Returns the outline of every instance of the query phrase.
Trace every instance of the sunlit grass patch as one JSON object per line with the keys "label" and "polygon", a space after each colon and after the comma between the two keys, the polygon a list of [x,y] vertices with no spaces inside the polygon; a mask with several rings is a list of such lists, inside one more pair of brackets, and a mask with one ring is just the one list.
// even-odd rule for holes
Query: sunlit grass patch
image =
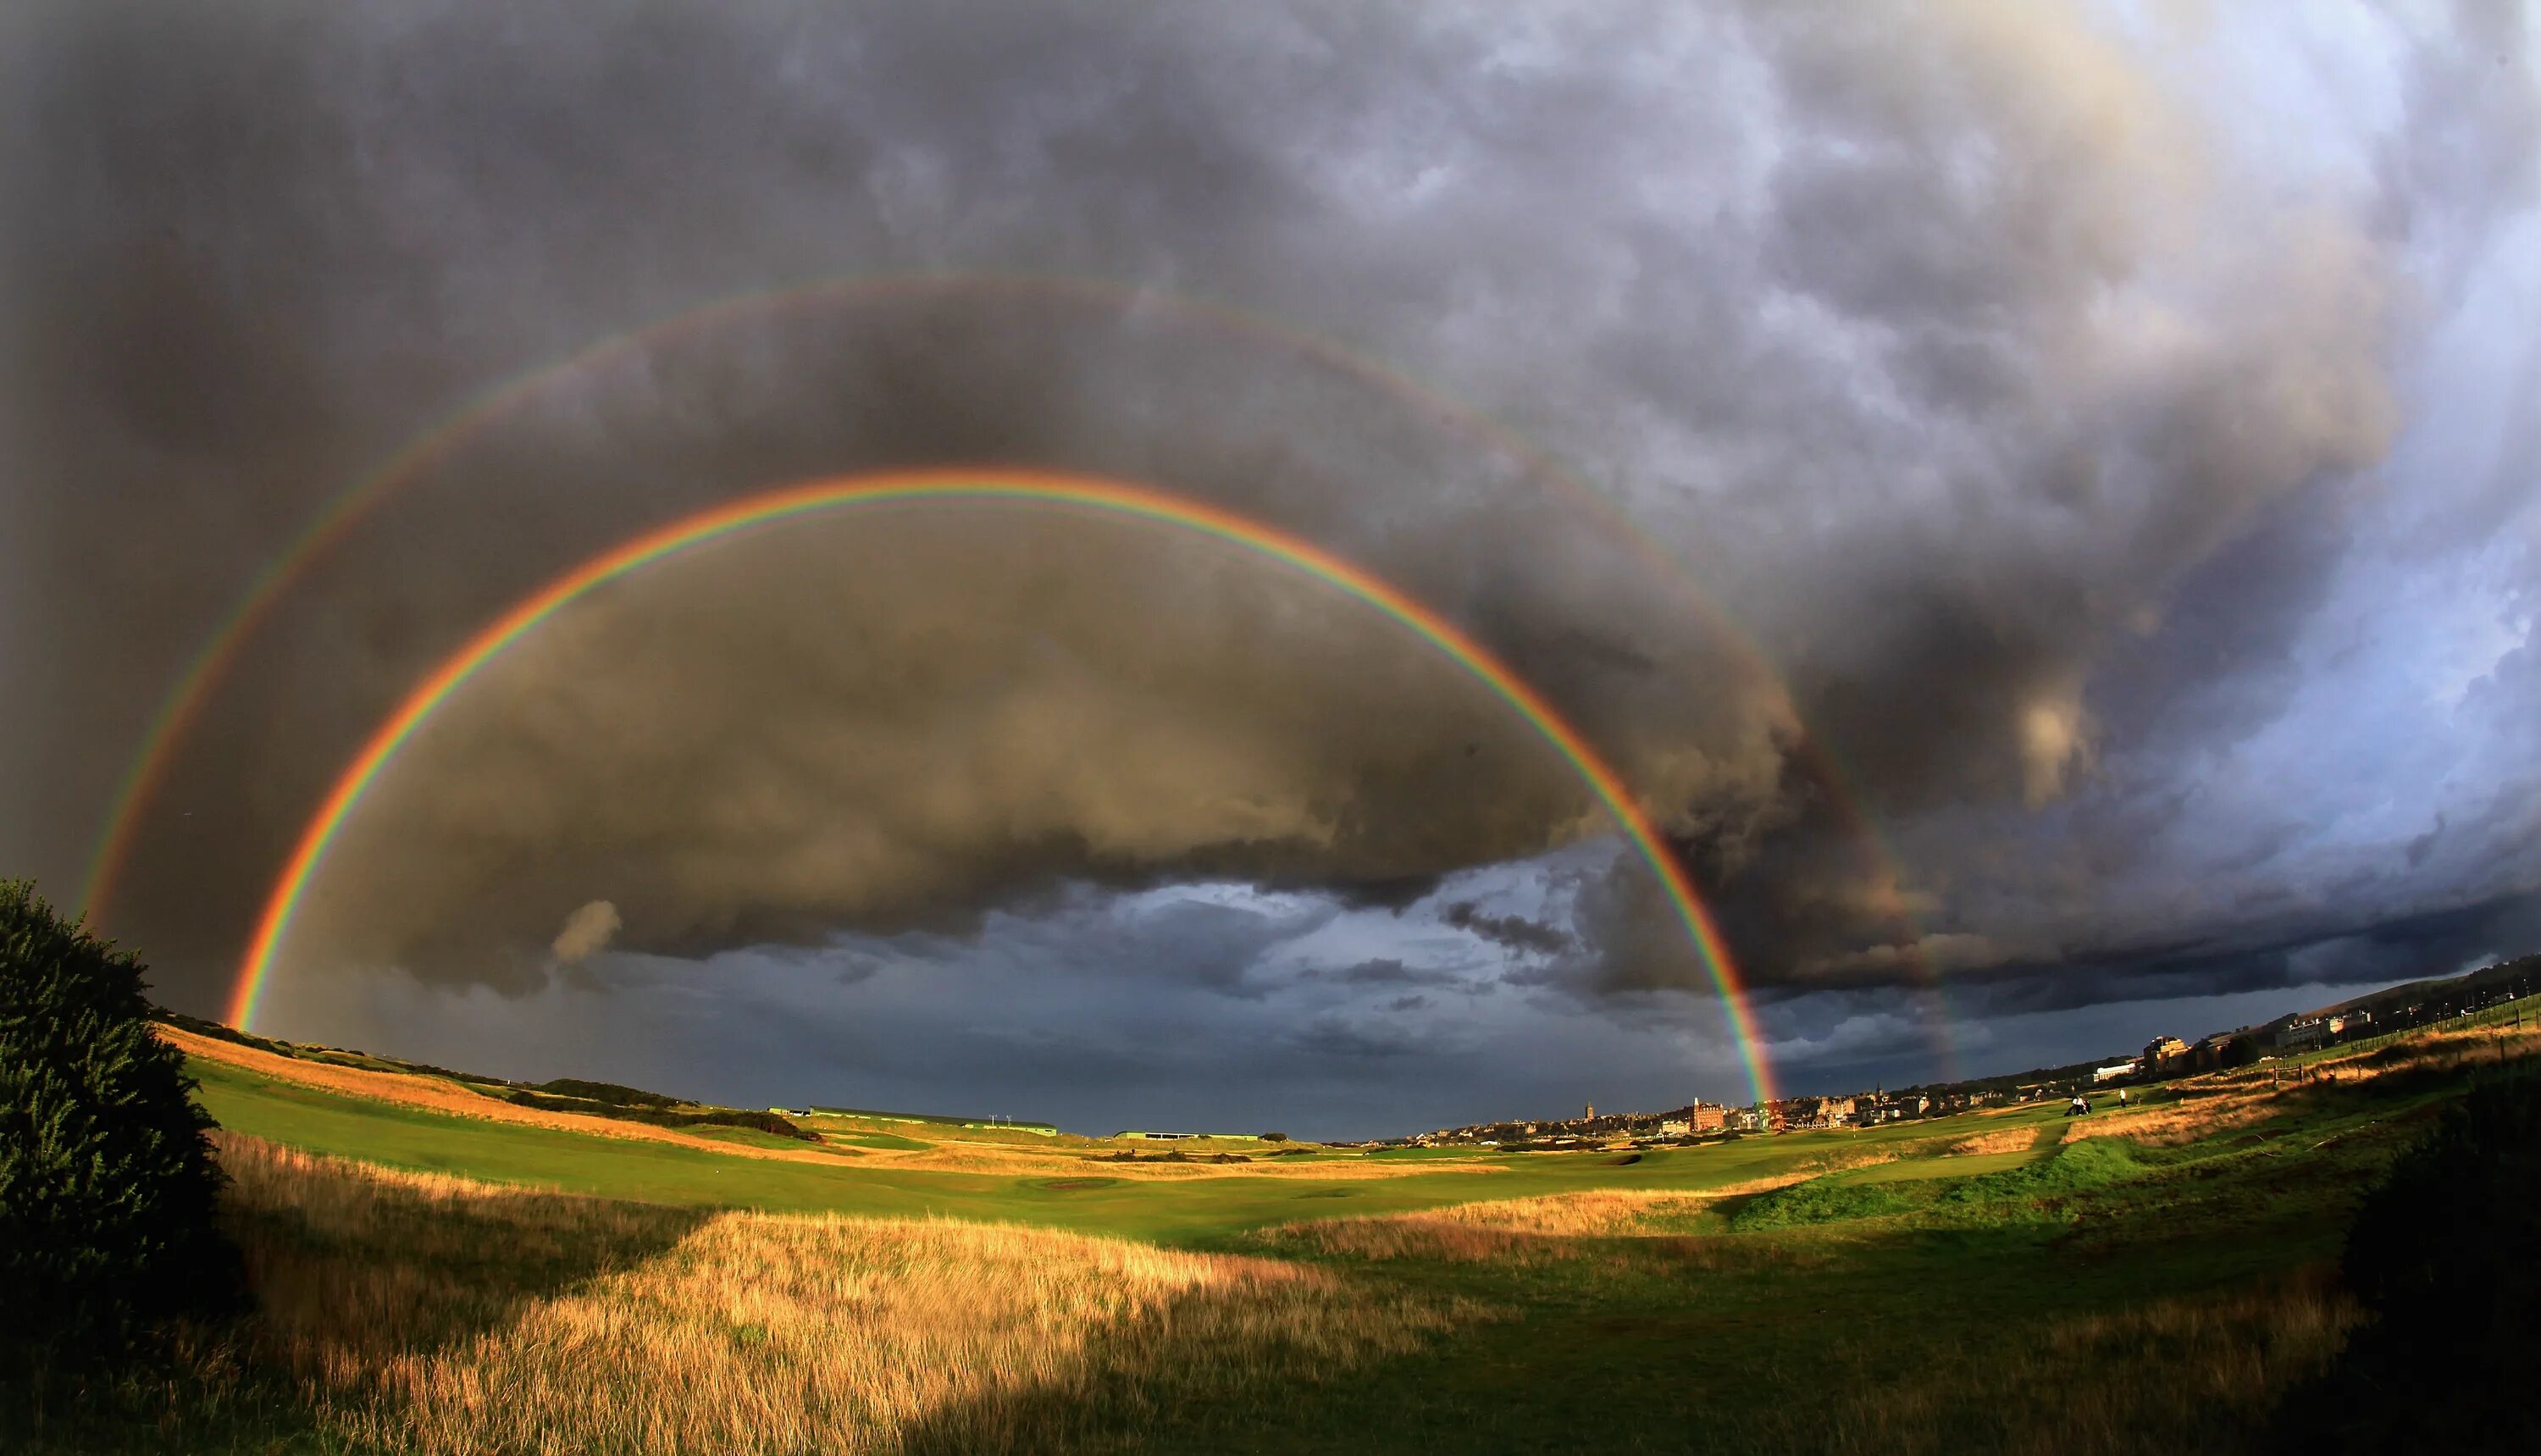
{"label": "sunlit grass patch", "polygon": [[389,1451],[880,1451],[919,1442],[963,1450],[1041,1449],[1090,1421],[1135,1425],[1138,1402],[1241,1399],[1267,1377],[1296,1383],[1416,1344],[1453,1318],[1439,1303],[1361,1289],[1327,1269],[1004,1225],[679,1209],[477,1184],[462,1179],[374,1169],[225,1135],[221,1158],[234,1177],[229,1217],[248,1253],[260,1307],[253,1338],[260,1355],[299,1382],[322,1429]]}
{"label": "sunlit grass patch", "polygon": [[1597,1241],[1633,1238],[1689,1238],[1722,1233],[1727,1225],[1715,1209],[1726,1199],[1780,1185],[1787,1180],[1769,1180],[1698,1192],[1650,1190],[1592,1190],[1523,1199],[1479,1201],[1406,1213],[1300,1221],[1262,1230],[1256,1239],[1268,1247],[1367,1260],[1431,1260],[1527,1265],[1581,1257],[1597,1251]]}
{"label": "sunlit grass patch", "polygon": [[1947,1155],[1958,1157],[1971,1157],[2029,1152],[2040,1140],[2040,1129],[2026,1127],[1997,1129],[1959,1139],[1948,1146]]}
{"label": "sunlit grass patch", "polygon": [[[2146,1171],[2142,1153],[2127,1140],[2112,1138],[2067,1144],[2043,1159],[2024,1153],[1886,1165],[1863,1171],[1824,1176],[1767,1192],[1739,1208],[1731,1221],[1738,1231],[1752,1232],[1927,1212],[1944,1213],[1980,1205],[2034,1206],[2133,1178]],[[1989,1211],[1987,1218],[2021,1217],[2017,1211]]]}
{"label": "sunlit grass patch", "polygon": [[2063,1130],[2069,1144],[2096,1138],[2122,1137],[2157,1147],[2182,1145],[2263,1123],[2278,1113],[2271,1105],[2271,1089],[2263,1082],[2255,1087],[2198,1088],[2182,1099],[2138,1108],[2105,1109],[2072,1121]]}

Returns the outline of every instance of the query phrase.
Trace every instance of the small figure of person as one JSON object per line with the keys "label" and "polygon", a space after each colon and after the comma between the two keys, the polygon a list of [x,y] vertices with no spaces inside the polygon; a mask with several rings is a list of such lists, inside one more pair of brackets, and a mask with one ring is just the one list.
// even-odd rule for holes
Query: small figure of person
{"label": "small figure of person", "polygon": [[2119,1099],[2122,1109],[2128,1105],[2129,1098],[2128,1089],[2122,1087],[2119,1091]]}
{"label": "small figure of person", "polygon": [[2082,1115],[2088,1112],[2088,1105],[2084,1097],[2077,1093],[2071,1099],[2067,1112],[2067,1116]]}

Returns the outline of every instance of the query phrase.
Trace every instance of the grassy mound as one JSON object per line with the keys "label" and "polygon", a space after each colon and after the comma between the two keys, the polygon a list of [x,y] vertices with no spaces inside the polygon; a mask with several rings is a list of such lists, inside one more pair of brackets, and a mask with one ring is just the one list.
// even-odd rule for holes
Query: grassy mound
{"label": "grassy mound", "polygon": [[2065,1146],[2044,1160],[1962,1178],[1939,1176],[1907,1180],[1836,1172],[1761,1195],[1738,1211],[1731,1222],[1740,1231],[1759,1231],[1899,1215],[1938,1209],[1993,1218],[2004,1216],[2000,1205],[2052,1206],[2065,1197],[2105,1188],[2142,1176],[2149,1169],[2141,1150],[2119,1137],[2097,1137]]}
{"label": "grassy mound", "polygon": [[1732,1226],[1742,1232],[1787,1228],[1907,1213],[1927,1204],[1929,1200],[1887,1183],[1853,1183],[1834,1174],[1760,1195],[1733,1215]]}

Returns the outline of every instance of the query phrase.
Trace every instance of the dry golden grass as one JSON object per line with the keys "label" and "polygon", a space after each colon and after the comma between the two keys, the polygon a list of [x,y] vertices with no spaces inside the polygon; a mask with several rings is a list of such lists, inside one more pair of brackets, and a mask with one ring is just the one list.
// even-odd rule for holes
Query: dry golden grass
{"label": "dry golden grass", "polygon": [[850,1149],[805,1146],[799,1149],[757,1146],[635,1122],[521,1107],[481,1095],[447,1080],[425,1075],[387,1072],[283,1056],[244,1045],[199,1036],[164,1025],[155,1028],[159,1036],[191,1056],[234,1064],[265,1076],[364,1098],[472,1119],[539,1127],[626,1139],[673,1143],[740,1156],[835,1164]]}
{"label": "dry golden grass", "polygon": [[969,1451],[1046,1449],[1098,1422],[1134,1425],[1161,1398],[1240,1399],[1267,1380],[1304,1381],[1415,1343],[1470,1312],[1367,1292],[1329,1272],[1262,1259],[1175,1252],[1133,1243],[1002,1225],[682,1210],[379,1170],[222,1133],[220,1158],[235,1180],[228,1207],[256,1285],[258,1353],[298,1379],[323,1427],[361,1444],[413,1453],[714,1452],[863,1452],[924,1447]]}
{"label": "dry golden grass", "polygon": [[1052,1152],[987,1144],[953,1144],[917,1151],[879,1153],[874,1165],[908,1170],[985,1173],[1008,1175],[1098,1176],[1146,1181],[1180,1181],[1225,1177],[1358,1181],[1440,1174],[1501,1175],[1508,1170],[1501,1164],[1448,1160],[1389,1160],[1354,1157],[1316,1159],[1264,1157],[1241,1163],[1212,1163],[1204,1155],[1186,1162],[1117,1161],[1102,1153]]}
{"label": "dry golden grass", "polygon": [[1545,1236],[1585,1238],[1621,1236],[1640,1231],[1655,1219],[1699,1213],[1709,1202],[1709,1197],[1655,1190],[1598,1190],[1570,1194],[1487,1201],[1444,1207],[1421,1217],[1480,1228]]}
{"label": "dry golden grass", "polygon": [[2017,1347],[1965,1355],[1943,1380],[1919,1375],[1882,1379],[1877,1369],[1830,1370],[1827,1388],[1839,1406],[1831,1423],[1823,1412],[1789,1414],[1787,1445],[1842,1453],[1948,1453],[1976,1449],[2057,1456],[2169,1456],[2184,1450],[2244,1449],[2289,1385],[2321,1368],[2336,1351],[2359,1313],[2324,1267],[2280,1285],[2203,1296],[2167,1298],[2108,1313],[2067,1317]]}
{"label": "dry golden grass", "polygon": [[[2311,1080],[2361,1081],[2402,1072],[2444,1071],[2541,1055],[2541,1023],[2518,1028],[2511,1025],[2424,1030],[2374,1050],[2328,1057],[2310,1064],[2304,1071]],[[2266,1076],[2254,1070],[2243,1075]]]}
{"label": "dry golden grass", "polygon": [[1596,1252],[1584,1240],[1640,1237],[1687,1238],[1685,1226],[1718,1200],[1783,1186],[1814,1175],[1799,1173],[1707,1190],[1603,1190],[1468,1203],[1404,1213],[1291,1222],[1261,1231],[1258,1239],[1269,1245],[1374,1260],[1405,1258],[1530,1263],[1580,1257]]}
{"label": "dry golden grass", "polygon": [[2017,1128],[1976,1134],[1952,1142],[1946,1150],[1946,1156],[1983,1155],[2024,1151],[2036,1145],[2038,1134],[2036,1128]]}
{"label": "dry golden grass", "polygon": [[2266,1121],[2278,1113],[2265,1086],[2254,1092],[2230,1091],[2148,1107],[2101,1111],[2065,1125],[2063,1140],[2069,1142],[2100,1136],[2124,1136],[2147,1145],[2174,1146],[2217,1135]]}

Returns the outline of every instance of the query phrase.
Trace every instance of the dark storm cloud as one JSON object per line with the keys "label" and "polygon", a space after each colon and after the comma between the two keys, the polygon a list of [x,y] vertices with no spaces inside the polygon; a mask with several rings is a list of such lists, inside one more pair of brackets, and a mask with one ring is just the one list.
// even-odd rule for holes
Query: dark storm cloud
{"label": "dark storm cloud", "polygon": [[[2,20],[0,484],[0,683],[42,711],[0,714],[0,855],[64,887],[153,704],[229,602],[340,485],[493,381],[700,302],[829,274],[1064,273],[1209,297],[1341,341],[1524,429],[1652,533],[1624,540],[1488,434],[1264,328],[1230,328],[1150,295],[922,283],[659,334],[557,382],[442,459],[308,574],[217,697],[155,808],[109,926],[150,949],[173,1000],[205,1007],[297,826],[364,733],[429,664],[508,601],[633,531],[771,482],[859,470],[978,462],[1125,473],[1254,514],[1362,560],[1477,631],[1613,754],[1702,881],[1747,978],[1798,1004],[1960,976],[2004,1013],[2237,980],[2283,949],[2541,885],[2531,799],[2533,483],[2511,433],[2539,357],[2477,327],[2529,299],[2509,263],[2532,197],[2532,38],[2499,7],[2352,35],[2274,11],[2218,15],[2223,39],[2054,6],[805,6],[464,7],[398,2],[295,14],[140,4],[18,7]],[[1031,915],[1074,925],[1081,895],[1221,878],[1404,909],[1475,865],[1521,862],[1561,907],[1440,910],[1437,928],[1513,956],[1510,982],[1625,1015],[1706,983],[1670,907],[1627,857],[1558,858],[1602,826],[1587,795],[1487,696],[1396,631],[1255,564],[1114,526],[910,512],[732,545],[561,618],[460,697],[393,768],[324,869],[292,957],[546,996],[566,917],[605,902],[624,923],[585,964],[869,936],[1028,956]],[[1254,1005],[1267,948],[1308,931],[1221,906],[1143,924],[1171,952],[1120,974]],[[1314,1021],[1319,1051],[1447,1055],[1363,1006]],[[2389,85],[2370,107],[2297,66],[2236,70],[2233,56],[2354,53]],[[1741,624],[1720,631],[1653,546]],[[2411,634],[2461,644],[2436,669]]]}
{"label": "dark storm cloud", "polygon": [[1462,983],[1464,978],[1452,972],[1409,967],[1399,957],[1374,958],[1337,969],[1317,969],[1304,973],[1304,979],[1324,981],[1349,985],[1364,986],[1440,985]]}
{"label": "dark storm cloud", "polygon": [[1446,923],[1516,951],[1543,954],[1553,954],[1571,948],[1571,935],[1559,927],[1537,923],[1520,916],[1488,914],[1472,903],[1457,903],[1449,907],[1442,917]]}
{"label": "dark storm cloud", "polygon": [[2525,894],[2374,920],[2342,933],[2323,934],[2315,925],[2287,940],[2249,937],[2201,943],[2111,948],[2069,956],[2050,965],[2003,965],[1947,980],[1945,992],[1956,1014],[1974,1019],[2064,1011],[2096,1004],[2283,990],[2294,986],[2358,986],[2447,974],[2497,959],[2541,937],[2541,898]]}
{"label": "dark storm cloud", "polygon": [[[519,12],[496,35],[452,18],[350,14],[327,28],[204,32],[209,56],[182,64],[136,25],[40,30],[56,52],[35,107],[80,125],[86,109],[140,89],[156,99],[122,150],[58,154],[29,190],[88,193],[129,205],[100,220],[105,249],[55,238],[57,272],[142,279],[130,322],[37,319],[54,386],[101,415],[58,417],[56,450],[67,468],[119,476],[78,499],[98,539],[147,521],[151,491],[285,521],[348,467],[269,458],[268,400],[313,408],[313,436],[332,417],[396,418],[399,398],[768,277],[968,263],[1138,277],[1179,273],[1191,258],[1240,259],[1280,230],[1270,219],[1332,206],[1300,195],[1269,101],[1221,56],[1185,97],[1160,84],[1175,67],[1143,51],[1206,44],[1210,37],[1022,17],[1031,36],[944,29],[896,11],[793,32],[646,10],[606,37],[559,13]],[[996,564],[945,563],[844,605],[835,620],[954,618],[887,646],[807,632],[725,606],[701,654],[723,661],[725,691],[584,702],[577,722],[424,792],[445,821],[374,858],[378,896],[343,895],[328,912],[369,938],[331,951],[516,981],[536,961],[499,947],[545,930],[618,861],[698,826],[698,793],[775,806],[776,819],[730,824],[767,862],[667,886],[656,860],[620,895],[634,944],[805,938],[843,918],[885,927],[958,919],[1062,875],[1239,871],[1416,896],[1441,869],[1530,851],[1587,823],[1576,789],[1548,788],[1543,752],[1510,741],[1504,722],[1452,706],[1434,675],[1405,679],[1398,707],[1357,668],[1354,642],[1313,672],[1264,673],[1240,621],[1168,665],[1120,659],[1125,615],[1161,621],[1242,590],[1254,620],[1286,606],[1254,597],[1239,571],[1171,584],[1197,596],[1171,601],[1141,562],[1108,582],[1001,609],[970,577]],[[1317,536],[1472,619],[1551,623],[1549,642],[1617,641],[1672,614],[1644,589],[1618,586],[1613,545],[1547,511],[1512,479],[1513,463],[1362,382],[1165,306],[918,286],[899,297],[777,315],[664,341],[543,394],[323,565],[243,674],[195,757],[218,765],[185,777],[189,807],[145,849],[121,922],[168,955],[216,954],[243,929],[237,910],[360,725],[464,625],[635,523],[813,473],[981,459],[1124,473],[1214,497]],[[902,836],[937,871],[800,893],[803,881],[858,866],[811,854],[782,820],[900,815],[824,797],[823,768],[769,740],[836,699],[782,703],[824,691],[865,694],[1021,673],[994,707],[1042,776],[1021,791],[1069,798],[1048,779],[1121,750],[1097,729],[1034,716],[1049,706],[1005,622],[1031,622],[1056,641],[1039,676],[1116,693],[1124,674],[1176,679],[1146,691],[1166,711],[1205,694],[1235,717],[1284,718],[1298,750],[1265,766],[1242,728],[1077,811],[1146,814],[1146,828],[988,802]],[[1714,761],[1645,775],[1669,799],[1751,798],[1774,711],[1698,637],[1589,657],[1503,643],[1534,677],[1587,714],[1666,716],[1712,741]],[[169,462],[78,459],[94,435],[216,458],[224,475],[270,474],[272,502]],[[98,692],[152,622],[98,622],[114,654],[64,643],[56,670]],[[679,787],[653,757],[708,742],[754,780]],[[207,612],[173,611],[184,579],[106,596],[118,619],[147,598],[171,640]],[[924,820],[947,781],[987,776],[946,763],[890,779]],[[678,640],[645,643],[635,671],[666,685],[690,675]],[[182,564],[215,590],[222,556],[193,532]],[[977,67],[989,84],[957,108],[953,73]],[[1432,736],[1452,735],[1473,762],[1432,760]],[[1214,816],[1194,806],[1244,794],[1250,809]]]}

